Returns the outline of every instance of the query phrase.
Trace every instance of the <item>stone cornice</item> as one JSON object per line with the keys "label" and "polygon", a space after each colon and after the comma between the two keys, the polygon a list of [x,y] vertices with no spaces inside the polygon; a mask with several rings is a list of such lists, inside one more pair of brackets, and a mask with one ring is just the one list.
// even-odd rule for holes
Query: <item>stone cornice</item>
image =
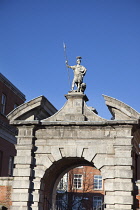
{"label": "stone cornice", "polygon": [[140,117],[140,113],[139,113],[134,109],[128,105],[116,99],[109,96],[103,95],[106,104],[113,117],[114,120],[122,120],[126,119],[124,120],[135,119],[139,119]]}
{"label": "stone cornice", "polygon": [[41,96],[19,106],[7,115],[8,119],[10,120],[10,124],[14,124],[13,121],[20,120],[32,121],[33,120],[40,120],[50,116],[54,114],[57,110],[44,96]]}
{"label": "stone cornice", "polygon": [[41,120],[43,121],[35,120],[31,121],[21,120],[16,120],[11,123],[14,125],[20,126],[24,125],[28,125],[26,126],[33,125],[45,125],[49,126],[57,125],[56,126],[62,125],[60,126],[65,125],[63,126],[71,125],[69,126],[74,125],[76,125],[91,126],[89,125],[93,126],[97,126],[95,125],[100,126],[98,125],[102,126],[106,126],[123,125],[137,125],[139,124],[139,120],[118,120],[114,121],[116,120],[100,121],[49,121]]}

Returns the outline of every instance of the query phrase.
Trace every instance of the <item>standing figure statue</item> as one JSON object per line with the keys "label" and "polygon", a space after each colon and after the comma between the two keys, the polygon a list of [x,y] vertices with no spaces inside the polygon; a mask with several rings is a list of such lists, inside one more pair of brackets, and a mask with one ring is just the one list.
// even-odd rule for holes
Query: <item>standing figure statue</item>
{"label": "standing figure statue", "polygon": [[66,66],[69,68],[73,69],[74,73],[74,78],[72,84],[72,91],[74,91],[74,88],[75,84],[77,86],[77,90],[75,90],[75,92],[84,92],[85,88],[86,88],[86,84],[84,83],[83,82],[83,78],[85,75],[87,70],[84,66],[80,65],[82,57],[79,56],[75,58],[77,58],[77,65],[71,66],[68,65],[68,61],[66,61]]}

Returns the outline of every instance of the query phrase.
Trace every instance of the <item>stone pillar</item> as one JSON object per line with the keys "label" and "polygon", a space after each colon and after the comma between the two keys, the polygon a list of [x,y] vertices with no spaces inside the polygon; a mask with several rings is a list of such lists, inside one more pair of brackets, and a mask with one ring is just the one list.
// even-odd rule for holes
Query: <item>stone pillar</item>
{"label": "stone pillar", "polygon": [[[35,174],[34,185],[33,199],[33,203],[32,208],[35,210],[43,210],[45,205],[46,205],[47,199],[45,199],[45,193],[44,188],[45,184],[43,178],[44,175],[46,170],[52,165],[52,163],[48,157],[48,154],[50,154],[50,147],[46,145],[46,140],[39,139],[37,138],[35,145],[37,149],[35,152],[36,166],[34,170]],[[45,209],[47,209],[46,207]],[[50,181],[51,183],[51,180]]]}
{"label": "stone pillar", "polygon": [[33,136],[34,131],[34,127],[33,125],[31,126],[19,126],[18,129],[17,145],[16,146],[17,151],[17,155],[14,162],[15,163],[14,176],[13,186],[12,201],[12,210],[20,210],[20,209],[24,210],[28,210],[32,209],[30,207],[33,199],[32,198],[32,194],[33,186],[32,181],[34,174],[33,175],[34,158],[32,152],[34,141],[34,134]]}
{"label": "stone pillar", "polygon": [[[105,186],[104,184],[105,190],[105,198],[106,210],[121,210],[125,209],[129,210],[133,209],[133,194],[132,196],[133,188],[133,184],[132,180],[133,176],[132,165],[133,165],[132,160],[133,162],[132,153],[132,136],[121,137],[119,136],[115,138],[114,147],[115,152],[114,159],[114,166],[109,170],[110,174],[111,175],[106,176],[105,181]],[[123,129],[123,132],[125,132],[125,129]]]}

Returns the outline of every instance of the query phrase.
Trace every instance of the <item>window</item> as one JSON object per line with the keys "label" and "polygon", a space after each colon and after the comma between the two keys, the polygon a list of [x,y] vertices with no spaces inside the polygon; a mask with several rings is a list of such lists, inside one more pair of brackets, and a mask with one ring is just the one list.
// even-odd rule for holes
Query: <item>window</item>
{"label": "window", "polygon": [[81,189],[82,188],[82,184],[83,176],[82,174],[74,174],[73,183],[73,187],[76,189]]}
{"label": "window", "polygon": [[102,210],[103,208],[103,204],[102,197],[100,196],[95,196],[93,199],[93,209],[94,209],[97,210],[95,209]]}
{"label": "window", "polygon": [[82,209],[82,197],[78,196],[73,196],[72,210]]}
{"label": "window", "polygon": [[67,189],[68,178],[68,174],[66,173],[61,179],[59,183],[58,182],[57,190],[62,190],[66,191]]}
{"label": "window", "polygon": [[9,159],[9,164],[8,171],[8,175],[11,176],[13,175],[13,171],[14,161],[14,157],[10,156]]}
{"label": "window", "polygon": [[102,176],[100,175],[94,175],[94,189],[97,190],[101,190],[102,188]]}
{"label": "window", "polygon": [[6,104],[6,95],[2,94],[1,103],[1,113],[4,114],[5,114]]}
{"label": "window", "polygon": [[56,197],[56,209],[59,210],[66,210],[67,208],[68,203],[68,199],[67,195],[68,194],[58,193]]}

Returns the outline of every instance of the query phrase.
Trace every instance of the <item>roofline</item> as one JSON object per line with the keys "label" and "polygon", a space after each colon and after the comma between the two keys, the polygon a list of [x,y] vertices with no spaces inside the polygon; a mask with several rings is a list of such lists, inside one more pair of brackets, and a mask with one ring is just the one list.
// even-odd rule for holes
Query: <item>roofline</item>
{"label": "roofline", "polygon": [[17,95],[24,101],[26,100],[25,95],[17,88],[2,74],[0,72],[0,81],[1,81],[9,88]]}

